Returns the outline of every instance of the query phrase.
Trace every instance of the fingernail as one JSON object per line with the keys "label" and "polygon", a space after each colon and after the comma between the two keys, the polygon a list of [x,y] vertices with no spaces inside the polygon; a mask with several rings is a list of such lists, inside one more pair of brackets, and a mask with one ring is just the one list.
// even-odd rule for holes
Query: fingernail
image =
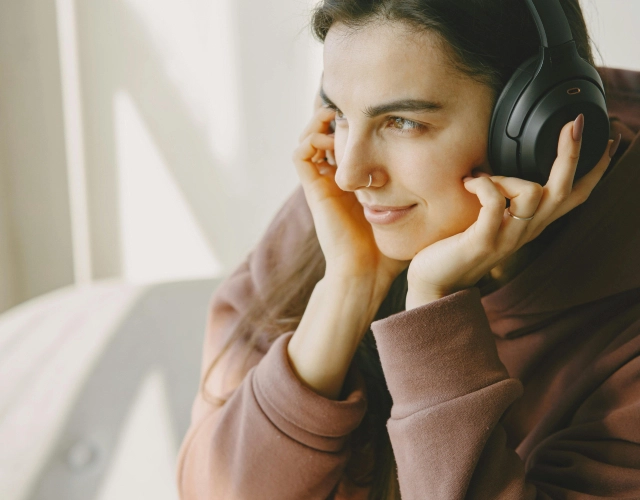
{"label": "fingernail", "polygon": [[465,177],[461,180],[464,180],[462,181],[466,183],[468,181],[473,179],[473,177],[468,176],[466,177]]}
{"label": "fingernail", "polygon": [[583,132],[584,124],[584,115],[581,113],[575,120],[573,126],[573,140],[577,142],[579,142],[581,138]]}
{"label": "fingernail", "polygon": [[617,150],[621,140],[621,134],[619,133],[617,137],[612,144],[610,148],[609,153],[610,158],[613,158]]}

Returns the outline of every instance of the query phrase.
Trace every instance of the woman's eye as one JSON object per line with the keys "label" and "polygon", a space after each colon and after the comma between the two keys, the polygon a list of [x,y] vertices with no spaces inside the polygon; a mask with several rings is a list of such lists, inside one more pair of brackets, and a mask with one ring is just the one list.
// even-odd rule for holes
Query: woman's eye
{"label": "woman's eye", "polygon": [[389,121],[391,125],[391,128],[403,133],[412,131],[417,130],[423,130],[427,127],[411,120],[400,117],[390,117]]}
{"label": "woman's eye", "polygon": [[[415,131],[422,131],[427,129],[427,126],[421,124],[411,120],[405,118],[393,116],[386,121],[390,124],[390,128],[394,129],[400,133],[409,133]],[[345,119],[343,112],[337,108],[331,107],[335,112],[335,121],[341,121]]]}
{"label": "woman's eye", "polygon": [[335,120],[340,120],[344,118],[344,114],[336,107],[334,105],[327,103],[323,103],[324,107],[328,108],[334,111],[335,111]]}

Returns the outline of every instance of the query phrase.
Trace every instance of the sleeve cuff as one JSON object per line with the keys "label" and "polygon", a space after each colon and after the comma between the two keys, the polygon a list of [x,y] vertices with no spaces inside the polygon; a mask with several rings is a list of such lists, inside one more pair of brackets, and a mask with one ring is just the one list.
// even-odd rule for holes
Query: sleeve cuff
{"label": "sleeve cuff", "polygon": [[378,349],[384,373],[394,403],[393,418],[402,418],[418,411],[475,391],[509,377],[508,373],[499,358],[493,334],[481,303],[479,288],[473,287],[452,294],[423,306],[400,312],[372,323],[371,327]]}
{"label": "sleeve cuff", "polygon": [[269,420],[283,432],[293,439],[313,448],[326,451],[337,451],[341,450],[348,436],[360,423],[365,414],[367,406],[365,382],[361,373],[352,365],[347,374],[343,391],[345,398],[341,400],[333,400],[323,397],[301,383],[291,368],[287,353],[287,346],[294,332],[279,336],[273,343],[261,361],[256,367],[253,379],[253,388],[258,403]]}

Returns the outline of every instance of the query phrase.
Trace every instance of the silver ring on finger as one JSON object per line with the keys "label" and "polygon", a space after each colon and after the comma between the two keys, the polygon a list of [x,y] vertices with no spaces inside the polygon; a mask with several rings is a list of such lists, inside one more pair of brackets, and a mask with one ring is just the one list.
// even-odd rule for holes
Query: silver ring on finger
{"label": "silver ring on finger", "polygon": [[519,217],[511,213],[509,208],[507,208],[507,211],[508,215],[515,219],[520,220],[524,220],[526,221],[534,219],[535,213],[531,216],[527,218]]}

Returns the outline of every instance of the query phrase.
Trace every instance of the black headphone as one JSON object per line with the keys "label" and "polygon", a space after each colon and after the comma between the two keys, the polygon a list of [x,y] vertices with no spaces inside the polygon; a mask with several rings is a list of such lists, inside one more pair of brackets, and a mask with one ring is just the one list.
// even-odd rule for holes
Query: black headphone
{"label": "black headphone", "polygon": [[567,18],[558,0],[525,0],[536,24],[540,38],[539,53],[523,62],[516,70],[504,88],[495,105],[489,131],[488,158],[494,174],[521,178],[544,185],[547,181],[553,164],[557,156],[557,148],[560,131],[567,122],[574,120],[580,113],[584,113],[584,128],[580,155],[574,181],[590,171],[604,154],[609,138],[609,122],[603,84],[599,74],[593,66],[579,56]]}

